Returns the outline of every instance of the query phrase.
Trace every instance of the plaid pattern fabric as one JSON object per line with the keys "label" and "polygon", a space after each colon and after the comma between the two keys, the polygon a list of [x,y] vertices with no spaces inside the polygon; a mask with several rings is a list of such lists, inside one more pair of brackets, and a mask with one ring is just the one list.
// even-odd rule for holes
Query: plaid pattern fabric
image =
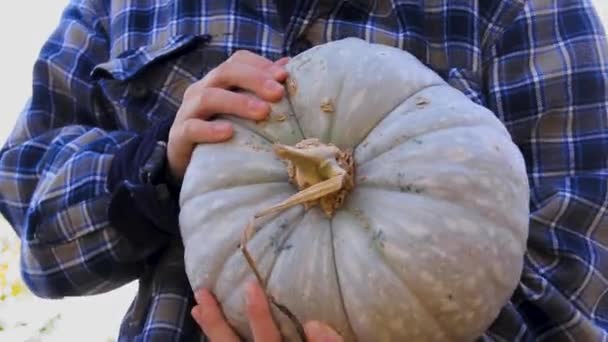
{"label": "plaid pattern fabric", "polygon": [[[113,157],[122,147],[157,122],[175,114],[185,88],[238,49],[247,49],[272,59],[295,54],[314,45],[351,35],[408,50],[475,101],[491,109],[506,125],[526,159],[531,187],[530,236],[522,279],[511,300],[481,341],[598,341],[608,339],[608,198],[607,194],[608,116],[608,52],[604,30],[589,0],[431,0],[423,1],[405,0],[295,1],[292,11],[282,17],[271,0],[212,1],[129,1],[73,0],[67,8],[58,27],[43,48],[34,68],[32,96],[0,155],[0,209],[22,239],[22,275],[33,292],[47,298],[104,292],[138,278],[141,288],[123,322],[121,340],[164,341],[197,340],[199,333],[188,313],[193,301],[184,272],[180,242],[152,238],[135,243],[110,224],[106,211],[111,195],[106,181]],[[147,164],[160,163],[164,156],[164,144],[159,142]]]}

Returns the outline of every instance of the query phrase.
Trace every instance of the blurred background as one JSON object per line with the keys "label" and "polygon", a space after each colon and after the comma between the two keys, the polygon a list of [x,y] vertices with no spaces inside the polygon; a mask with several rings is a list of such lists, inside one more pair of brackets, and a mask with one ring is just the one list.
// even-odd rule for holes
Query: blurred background
{"label": "blurred background", "polygon": [[[135,293],[135,282],[107,294],[58,300],[45,300],[37,298],[30,294],[20,280],[19,271],[18,239],[5,221],[0,216],[0,341],[12,342],[23,341],[75,341],[106,342],[115,340],[120,321]],[[2,47],[0,54],[0,122],[0,143],[4,143],[20,111],[29,96],[32,65],[41,46],[56,25],[67,0],[23,0],[6,2],[0,12],[0,40]],[[593,0],[604,23],[608,23],[608,0]]]}

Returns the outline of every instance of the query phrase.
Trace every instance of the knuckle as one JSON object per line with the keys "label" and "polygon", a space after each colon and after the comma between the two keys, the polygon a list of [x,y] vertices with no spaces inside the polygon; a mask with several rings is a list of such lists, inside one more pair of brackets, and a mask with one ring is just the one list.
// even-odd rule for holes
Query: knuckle
{"label": "knuckle", "polygon": [[184,122],[181,129],[183,137],[189,142],[193,142],[197,140],[199,138],[198,136],[202,134],[201,129],[205,125],[201,125],[196,122],[197,119],[189,119]]}
{"label": "knuckle", "polygon": [[225,64],[222,64],[210,70],[203,78],[200,82],[202,84],[203,88],[207,86],[207,84],[213,83],[217,82],[220,78],[223,70],[226,67],[222,66]]}
{"label": "knuckle", "polygon": [[253,97],[249,95],[241,94],[235,94],[234,98],[234,102],[237,107],[240,111],[247,112],[249,109],[249,104],[253,99]]}
{"label": "knuckle", "polygon": [[176,114],[176,118],[173,125],[175,125],[186,120],[190,117],[192,117],[195,110],[197,103],[198,96],[190,96],[183,99],[179,109]]}
{"label": "knuckle", "polygon": [[[190,103],[189,105],[194,113],[199,112],[204,112],[207,108],[209,104],[208,99],[212,98],[214,92],[212,88],[203,88],[198,91],[197,94],[189,99]],[[188,116],[196,116],[196,114],[192,114]]]}
{"label": "knuckle", "polygon": [[198,91],[198,92],[195,97],[192,98],[195,102],[197,106],[204,106],[207,101],[204,100],[214,95],[214,89],[212,88],[203,88]]}
{"label": "knuckle", "polygon": [[176,121],[171,127],[169,130],[168,139],[168,145],[171,146],[174,144],[177,139],[179,139],[180,130],[180,126]]}
{"label": "knuckle", "polygon": [[199,84],[199,82],[194,82],[186,87],[186,88],[183,95],[183,100],[186,100],[190,98],[197,92]]}
{"label": "knuckle", "polygon": [[[208,83],[206,79],[207,76],[205,76],[205,78],[199,80],[187,86],[184,92],[183,96],[182,101],[188,101],[195,98],[199,98],[206,90],[208,88],[207,83]],[[215,76],[211,75],[212,79]],[[208,75],[212,72],[210,72],[207,74]]]}
{"label": "knuckle", "polygon": [[195,99],[195,104],[199,111],[205,114],[209,108],[213,106],[213,103],[217,102],[221,98],[221,94],[218,89],[212,88],[204,88]]}
{"label": "knuckle", "polygon": [[182,138],[186,139],[188,141],[192,140],[193,130],[194,130],[190,120],[187,120],[183,122],[180,129]]}
{"label": "knuckle", "polygon": [[240,50],[236,50],[231,56],[231,59],[234,59],[239,60],[244,58],[250,55],[252,53],[248,51],[243,49],[238,49]]}

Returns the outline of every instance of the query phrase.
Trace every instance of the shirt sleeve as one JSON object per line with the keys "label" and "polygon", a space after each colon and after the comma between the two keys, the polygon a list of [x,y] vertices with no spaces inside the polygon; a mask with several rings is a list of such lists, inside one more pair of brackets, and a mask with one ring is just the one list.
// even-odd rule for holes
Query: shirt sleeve
{"label": "shirt sleeve", "polygon": [[486,335],[490,340],[511,341],[546,340],[597,341],[606,339],[608,326],[608,170],[607,166],[608,144],[608,49],[604,29],[590,1],[530,1],[525,2],[521,11],[502,32],[487,51],[484,82],[488,105],[506,125],[526,159],[531,189],[528,249],[521,281],[512,298]]}
{"label": "shirt sleeve", "polygon": [[45,43],[34,66],[32,95],[5,145],[0,152],[0,210],[21,239],[21,270],[24,281],[35,295],[52,298],[104,292],[120,286],[140,276],[177,231],[177,212],[176,189],[168,185],[164,176],[166,140],[172,117],[152,124],[142,132],[122,129],[118,119],[99,102],[99,88],[91,77],[91,72],[97,64],[105,62],[109,54],[109,41],[107,30],[109,19],[100,1],[74,0],[67,6],[56,29]]}

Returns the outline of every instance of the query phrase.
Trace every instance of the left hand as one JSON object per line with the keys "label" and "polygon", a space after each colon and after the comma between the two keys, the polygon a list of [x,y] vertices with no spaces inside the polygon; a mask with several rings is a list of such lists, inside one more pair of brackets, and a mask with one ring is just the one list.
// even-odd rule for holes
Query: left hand
{"label": "left hand", "polygon": [[[199,325],[207,337],[213,342],[237,342],[241,340],[227,322],[217,302],[211,292],[205,289],[202,289],[195,293],[197,304],[193,308],[191,312],[192,316]],[[263,290],[256,281],[247,285],[246,292],[246,312],[255,341],[272,342],[278,342],[282,340],[280,332],[273,320],[267,299]],[[326,325],[317,321],[309,321],[303,326],[309,342],[342,342],[343,338],[332,329]]]}

